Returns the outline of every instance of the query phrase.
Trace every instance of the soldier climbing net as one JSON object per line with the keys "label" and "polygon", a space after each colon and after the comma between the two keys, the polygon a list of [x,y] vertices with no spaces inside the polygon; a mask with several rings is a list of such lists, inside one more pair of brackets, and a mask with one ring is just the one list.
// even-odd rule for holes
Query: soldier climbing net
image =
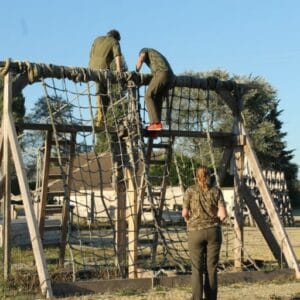
{"label": "soldier climbing net", "polygon": [[[143,129],[148,121],[143,95],[150,76],[131,72],[123,73],[121,79],[111,72],[23,63],[16,67],[19,77],[15,82],[15,87],[28,85],[23,92],[30,97],[39,98],[44,117],[16,125],[20,133],[19,143],[24,145],[23,160],[29,163],[36,157],[35,188],[32,192],[36,216],[44,245],[51,242],[50,230],[54,231],[59,242],[59,260],[61,265],[72,269],[73,278],[77,279],[83,271],[95,273],[98,278],[141,277],[149,270],[153,277],[162,272],[190,272],[186,225],[181,216],[183,194],[187,186],[195,182],[195,169],[200,164],[206,164],[214,170],[216,183],[221,182],[217,171],[228,147],[232,145],[232,133],[223,130],[226,125],[219,117],[224,111],[236,113],[235,103],[230,102],[226,93],[217,91],[223,85],[233,92],[238,87],[233,81],[222,82],[215,78],[196,78],[188,75],[178,78],[165,100],[162,112],[164,128],[155,139]],[[222,271],[233,270],[235,249],[243,248],[242,269],[260,269],[235,231],[233,218],[229,218],[223,230],[224,241],[221,252],[220,267]],[[109,96],[110,104],[101,124],[97,123],[97,114],[104,109],[97,106],[97,97]],[[95,81],[105,81],[107,85],[107,95],[96,95]],[[291,214],[289,200],[281,202],[282,211]],[[23,84],[25,74],[31,85]],[[247,183],[253,186],[250,175]]]}

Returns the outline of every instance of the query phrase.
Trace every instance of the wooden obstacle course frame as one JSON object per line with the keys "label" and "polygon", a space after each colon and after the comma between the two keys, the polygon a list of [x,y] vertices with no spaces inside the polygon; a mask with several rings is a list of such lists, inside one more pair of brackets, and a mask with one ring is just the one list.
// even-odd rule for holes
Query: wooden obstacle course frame
{"label": "wooden obstacle course frame", "polygon": [[[175,82],[175,86],[192,88],[211,89],[217,92],[232,110],[236,120],[236,128],[234,133],[212,133],[211,137],[225,143],[229,150],[224,154],[222,166],[223,172],[228,163],[232,150],[235,158],[235,176],[237,195],[247,198],[246,203],[251,200],[245,191],[247,189],[242,183],[242,170],[245,157],[250,161],[254,176],[258,178],[258,184],[263,200],[266,205],[276,236],[271,238],[263,235],[272,251],[278,261],[278,249],[280,249],[289,267],[295,270],[296,278],[300,278],[299,267],[288,237],[280,220],[262,174],[261,168],[253,150],[250,139],[245,130],[240,113],[241,100],[231,93],[238,86],[232,81],[223,82],[214,78],[198,79],[192,80],[187,76],[177,76]],[[14,162],[19,182],[34,253],[42,291],[51,298],[52,291],[39,232],[39,226],[34,214],[31,197],[25,173],[11,112],[12,94],[12,86],[11,71],[5,75],[4,104],[2,126],[3,160],[5,191],[6,215],[11,215],[9,206],[10,202],[9,183],[10,183],[9,172],[10,150]],[[138,205],[136,199],[136,186],[132,179],[132,169],[127,169],[126,176],[130,190],[127,194],[122,188],[116,187],[118,198],[117,235],[117,251],[120,266],[124,267],[126,248],[125,236],[126,216],[126,197],[133,205],[133,211],[138,213]],[[8,277],[10,270],[9,220],[6,216],[4,258],[5,256],[5,273]],[[64,68],[64,77],[62,77],[59,66],[52,66],[51,72],[47,69],[43,72],[45,77],[66,78],[76,81],[72,72],[68,68]],[[168,137],[184,136],[207,137],[206,133],[163,130],[159,135]],[[136,244],[130,244],[128,251],[128,257],[134,267],[129,272],[135,279],[137,262],[137,249]],[[137,213],[128,219],[131,233],[130,240],[137,243],[138,229]],[[236,255],[236,266],[239,266],[243,256],[242,247],[238,247]],[[237,202],[235,219],[240,221],[241,217],[240,201]],[[242,242],[242,227],[239,222],[237,228]],[[79,129],[64,127],[62,130],[75,132]],[[36,128],[49,128],[49,125],[37,125]],[[151,76],[145,76],[146,82],[140,81],[144,85]],[[89,70],[93,77],[99,73]],[[91,130],[90,126],[83,129],[81,126],[80,130]],[[125,270],[121,268],[121,274],[125,275]],[[34,128],[34,124],[27,124],[27,126]],[[25,128],[26,124],[18,125]],[[266,230],[264,224],[261,230]],[[11,68],[18,68],[14,64]],[[276,240],[278,245],[274,246]],[[80,73],[82,69],[76,71]],[[23,75],[22,80],[26,80]],[[98,127],[97,131],[102,131]],[[127,71],[126,75],[130,75]]]}

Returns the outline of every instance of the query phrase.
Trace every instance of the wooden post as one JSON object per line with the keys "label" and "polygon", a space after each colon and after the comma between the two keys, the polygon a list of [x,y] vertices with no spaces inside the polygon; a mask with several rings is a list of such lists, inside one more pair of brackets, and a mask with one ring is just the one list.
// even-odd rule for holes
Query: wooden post
{"label": "wooden post", "polygon": [[126,278],[126,235],[127,231],[126,216],[126,188],[123,170],[123,162],[127,160],[126,155],[126,144],[122,139],[121,142],[116,134],[111,134],[111,145],[113,169],[112,179],[113,181],[113,187],[116,193],[117,200],[117,204],[115,218],[115,226],[116,238],[115,242],[116,256],[116,264],[118,267],[122,278]]}
{"label": "wooden post", "polygon": [[234,150],[230,147],[224,150],[223,156],[221,161],[221,165],[218,173],[219,181],[219,182],[221,186],[223,182],[226,174],[226,171],[232,157],[233,151]]}
{"label": "wooden post", "polygon": [[45,220],[45,213],[48,197],[48,185],[49,163],[51,148],[52,132],[48,131],[47,130],[46,135],[44,152],[43,163],[42,178],[42,182],[40,198],[40,202],[38,208],[39,213],[38,216],[38,222],[41,239],[43,239]]}
{"label": "wooden post", "polygon": [[4,224],[3,233],[3,252],[4,274],[4,279],[7,280],[10,274],[11,270],[11,162],[11,154],[8,136],[8,114],[11,109],[12,97],[12,77],[9,72],[5,77],[4,87],[3,116],[3,125],[2,129],[3,139],[3,174],[5,180],[4,183],[3,211],[4,213],[3,226]]}
{"label": "wooden post", "polygon": [[94,192],[91,192],[91,203],[90,218],[89,216],[90,220],[90,223],[93,224],[95,220],[95,196]]}
{"label": "wooden post", "polygon": [[70,146],[69,155],[69,164],[67,170],[66,186],[64,187],[65,191],[63,207],[62,212],[62,225],[60,246],[59,257],[59,264],[62,268],[64,266],[65,254],[66,245],[67,241],[68,225],[70,218],[70,200],[71,188],[73,173],[73,168],[75,153],[76,136],[76,132],[71,134]]}
{"label": "wooden post", "polygon": [[138,241],[137,218],[137,192],[136,185],[134,180],[133,175],[129,168],[126,168],[126,170],[127,192],[128,207],[127,209],[128,231],[128,274],[129,278],[137,278],[137,245]]}
{"label": "wooden post", "polygon": [[124,181],[124,178],[122,174],[122,169],[121,171],[122,166],[120,166],[118,162],[115,162],[114,167],[114,182],[115,190],[117,193],[117,199],[116,222],[116,252],[117,250],[116,262],[119,268],[122,277],[125,278],[126,274],[126,269],[125,271],[126,263],[126,230],[127,232],[126,225],[126,189]]}
{"label": "wooden post", "polygon": [[[234,229],[236,234],[234,252],[234,264],[235,268],[240,269],[242,268],[243,252],[243,243],[244,239],[243,232],[243,203],[241,195],[241,184],[243,174],[244,164],[244,158],[243,149],[241,145],[237,144],[234,149],[233,153],[234,161],[234,216],[235,214],[234,223]],[[235,129],[238,136],[240,132],[240,123],[238,123]]]}
{"label": "wooden post", "polygon": [[18,141],[16,132],[13,121],[11,107],[12,99],[12,95],[11,74],[9,73],[5,75],[5,93],[3,106],[6,117],[6,132],[12,155],[23,201],[24,208],[28,227],[32,245],[33,253],[35,258],[37,270],[40,282],[42,293],[49,298],[53,296],[51,284],[47,269],[43,250],[41,240],[35,215],[27,179],[25,171],[25,167],[22,160],[21,150]]}
{"label": "wooden post", "polygon": [[[0,172],[0,215],[1,213],[3,217],[4,215],[4,206],[3,204],[4,200],[4,196],[5,190],[4,192],[5,187],[4,186],[5,182],[5,178],[3,174],[3,167],[2,163],[3,159],[3,147],[4,149],[3,142],[3,130],[4,126],[3,123],[3,119],[2,117],[2,122],[0,130],[0,167],[1,165]],[[3,236],[2,239],[0,247],[3,247]]]}

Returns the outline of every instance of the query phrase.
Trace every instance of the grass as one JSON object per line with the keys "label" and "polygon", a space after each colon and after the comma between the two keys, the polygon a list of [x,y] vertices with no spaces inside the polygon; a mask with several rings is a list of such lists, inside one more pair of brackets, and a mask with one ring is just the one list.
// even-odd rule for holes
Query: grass
{"label": "grass", "polygon": [[35,297],[39,294],[40,290],[37,275],[30,276],[27,272],[27,276],[24,276],[24,274],[16,273],[9,278],[6,283],[3,278],[3,273],[0,273],[0,299],[18,299],[23,300],[36,299]]}
{"label": "grass", "polygon": [[[93,240],[92,246],[76,244],[72,245],[72,249],[67,247],[66,252],[66,259],[69,263],[65,269],[59,269],[55,260],[58,256],[59,251],[58,247],[45,247],[45,256],[47,260],[47,266],[52,280],[58,282],[67,282],[73,279],[72,261],[80,262],[75,266],[81,268],[80,263],[84,262],[87,270],[83,272],[77,270],[76,275],[78,280],[86,280],[94,278],[111,278],[118,277],[118,271],[114,264],[115,260],[115,254],[111,243],[99,244]],[[19,248],[14,247],[11,254],[13,262],[11,268],[12,274],[8,282],[3,282],[3,270],[0,269],[0,298],[33,299],[32,296],[39,292],[39,282],[36,269],[34,257],[31,249]],[[260,269],[267,271],[271,271],[278,268],[278,264],[274,264],[274,259],[271,253],[263,239],[261,233],[255,228],[245,227],[245,249],[250,249],[250,256],[257,261],[261,261]],[[229,263],[232,264],[233,258],[234,236],[230,227],[226,232],[226,237],[222,246],[221,261],[225,261],[225,266],[229,267]],[[165,264],[176,265],[168,255],[164,261],[165,256],[163,245],[158,245],[157,262],[161,261]],[[176,256],[182,247],[187,249],[185,233],[176,238],[184,241],[183,243],[171,245],[174,247],[170,250]],[[123,296],[145,295],[141,290],[120,290],[118,295]],[[149,256],[151,248],[148,244],[139,246],[139,254],[144,254],[145,258]],[[286,229],[294,232],[291,236],[294,240],[294,244],[298,246],[298,239],[300,232],[295,227]],[[146,269],[151,268],[151,259],[146,258],[140,260],[140,266]],[[180,253],[182,259],[188,266],[189,258],[187,253]],[[168,290],[156,288],[155,293],[168,294]],[[111,237],[107,234],[111,231],[103,228],[100,235]],[[84,237],[88,242],[91,237],[85,234]],[[98,269],[94,271],[94,264],[100,265]],[[3,257],[2,250],[0,250],[0,260]],[[276,284],[280,285],[285,283],[277,282]],[[176,234],[170,236],[171,240]],[[87,268],[90,263],[90,269]],[[22,297],[18,298],[20,294]]]}

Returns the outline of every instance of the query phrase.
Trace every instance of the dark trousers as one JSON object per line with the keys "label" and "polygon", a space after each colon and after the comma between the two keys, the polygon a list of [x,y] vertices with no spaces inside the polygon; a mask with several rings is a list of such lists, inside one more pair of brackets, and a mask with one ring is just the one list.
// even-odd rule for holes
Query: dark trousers
{"label": "dark trousers", "polygon": [[161,122],[161,117],[163,98],[167,96],[170,87],[173,80],[173,75],[168,72],[154,72],[152,78],[145,94],[145,103],[148,111],[149,117],[149,123],[157,123]]}
{"label": "dark trousers", "polygon": [[192,266],[192,300],[198,300],[203,299],[203,290],[205,295],[205,299],[213,300],[217,299],[217,291],[218,287],[217,276],[217,265],[219,260],[219,256],[222,240],[221,228],[218,226],[194,231],[190,231],[188,234],[189,248]]}
{"label": "dark trousers", "polygon": [[96,126],[100,126],[103,125],[103,120],[109,105],[110,101],[110,99],[108,95],[107,94],[107,84],[102,82],[100,83],[96,83],[96,95],[97,111],[95,119],[95,124]]}

